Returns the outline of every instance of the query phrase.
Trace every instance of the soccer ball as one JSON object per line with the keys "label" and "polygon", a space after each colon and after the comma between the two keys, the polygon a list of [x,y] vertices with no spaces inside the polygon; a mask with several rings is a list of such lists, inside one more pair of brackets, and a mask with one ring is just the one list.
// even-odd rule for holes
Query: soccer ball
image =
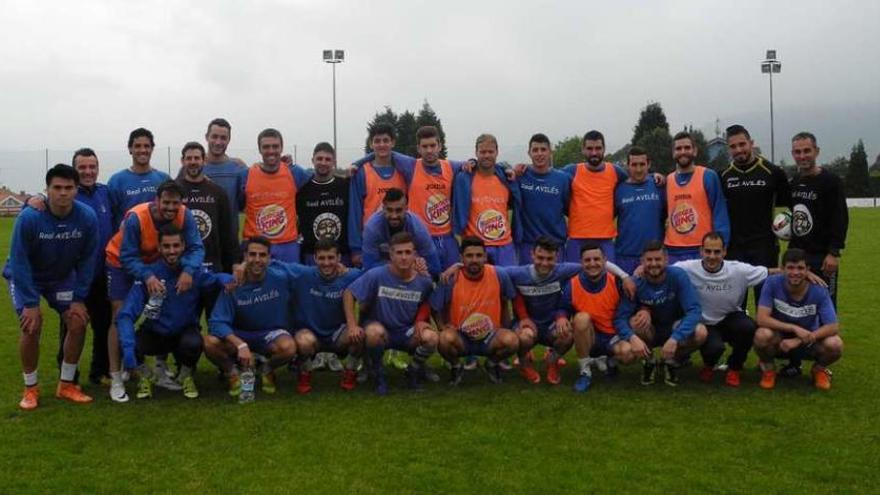
{"label": "soccer ball", "polygon": [[773,232],[779,239],[787,241],[791,239],[791,213],[787,211],[783,211],[775,216],[772,223],[772,228]]}

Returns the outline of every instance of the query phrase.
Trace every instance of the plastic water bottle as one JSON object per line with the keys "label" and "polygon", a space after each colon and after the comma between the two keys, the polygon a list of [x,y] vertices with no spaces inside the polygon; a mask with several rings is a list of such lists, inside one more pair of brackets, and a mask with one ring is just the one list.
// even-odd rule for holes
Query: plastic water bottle
{"label": "plastic water bottle", "polygon": [[243,404],[253,402],[255,398],[255,374],[253,368],[248,368],[240,374],[241,386],[241,391],[239,397],[239,403]]}
{"label": "plastic water bottle", "polygon": [[[164,292],[162,292],[150,296],[147,303],[144,308],[143,314],[146,319],[151,319],[153,320],[158,319],[165,296]],[[165,281],[164,279],[160,281],[164,285]]]}

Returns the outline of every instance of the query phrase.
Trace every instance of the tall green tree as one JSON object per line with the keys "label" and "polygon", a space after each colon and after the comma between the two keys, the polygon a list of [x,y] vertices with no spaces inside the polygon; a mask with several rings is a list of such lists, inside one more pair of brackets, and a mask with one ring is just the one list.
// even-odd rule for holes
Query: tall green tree
{"label": "tall green tree", "polygon": [[651,161],[653,171],[665,174],[672,172],[675,169],[672,157],[672,137],[667,128],[662,127],[658,127],[643,136],[634,144],[645,149]]}
{"label": "tall green tree", "polygon": [[417,153],[416,132],[418,128],[415,115],[408,110],[399,115],[397,126],[397,138],[395,148],[396,151],[415,157]]}
{"label": "tall green tree", "polygon": [[635,145],[647,134],[658,128],[662,128],[669,132],[669,124],[662,108],[659,102],[651,102],[641,112],[637,123],[634,129],[633,137],[631,143]]}
{"label": "tall green tree", "polygon": [[398,125],[398,117],[391,108],[390,106],[386,106],[384,112],[380,113],[377,112],[372,120],[367,124],[367,136],[365,142],[365,153],[371,153],[369,135],[378,124],[383,123],[387,123],[393,126],[397,131]]}
{"label": "tall green tree", "polygon": [[437,128],[439,132],[441,145],[442,146],[440,156],[442,158],[446,158],[447,154],[447,148],[445,142],[445,133],[441,122],[427,100],[425,100],[416,118],[417,127],[429,126],[433,126]]}
{"label": "tall green tree", "polygon": [[847,197],[867,197],[872,196],[867,157],[863,142],[861,139],[853,146],[848,167],[846,172],[845,185]]}
{"label": "tall green tree", "polygon": [[572,136],[556,143],[553,149],[553,166],[557,168],[562,168],[568,164],[581,162],[583,160],[582,147],[582,138],[579,136]]}

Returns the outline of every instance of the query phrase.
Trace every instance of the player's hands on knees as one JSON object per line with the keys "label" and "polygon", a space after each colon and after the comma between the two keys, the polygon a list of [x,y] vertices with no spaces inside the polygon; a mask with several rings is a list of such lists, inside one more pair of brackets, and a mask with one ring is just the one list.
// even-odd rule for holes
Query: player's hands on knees
{"label": "player's hands on knees", "polygon": [[555,320],[555,324],[558,336],[562,338],[566,338],[571,335],[572,331],[572,326],[570,320],[564,316],[560,316]]}
{"label": "player's hands on knees", "polygon": [[152,296],[164,293],[165,290],[164,285],[155,275],[151,275],[145,282],[145,285],[150,296]]}
{"label": "player's hands on knees", "polygon": [[191,288],[193,283],[193,279],[192,275],[187,272],[182,272],[178,278],[178,281],[176,285],[177,295],[187,291]]}
{"label": "player's hands on knees", "polygon": [[26,334],[31,335],[37,332],[41,328],[42,320],[41,311],[39,305],[31,308],[24,308],[19,318],[21,331]]}
{"label": "player's hands on knees", "polygon": [[65,316],[69,318],[76,318],[80,320],[83,326],[85,326],[88,324],[89,318],[88,312],[85,306],[82,302],[73,302],[65,313]]}
{"label": "player's hands on knees", "polygon": [[806,345],[809,346],[815,343],[815,334],[812,332],[805,330],[803,334],[799,335],[799,339]]}
{"label": "player's hands on knees", "polygon": [[646,344],[639,336],[634,334],[630,337],[629,342],[631,348],[631,352],[636,356],[642,358],[646,358],[650,356],[650,350]]}
{"label": "player's hands on knees", "polygon": [[650,327],[651,321],[650,311],[646,309],[639,309],[635,314],[630,321],[632,327],[639,330],[645,331]]}
{"label": "player's hands on knees", "polygon": [[672,338],[669,338],[664,344],[662,348],[662,356],[665,361],[670,361],[675,358],[675,354],[678,348],[678,342]]}
{"label": "player's hands on knees", "polygon": [[427,322],[421,321],[417,321],[414,325],[415,335],[416,333],[416,340],[420,346],[424,341],[424,333],[422,333],[431,329],[431,325]]}
{"label": "player's hands on knees", "polygon": [[360,325],[349,326],[349,335],[350,341],[354,344],[362,344],[365,339],[365,331]]}

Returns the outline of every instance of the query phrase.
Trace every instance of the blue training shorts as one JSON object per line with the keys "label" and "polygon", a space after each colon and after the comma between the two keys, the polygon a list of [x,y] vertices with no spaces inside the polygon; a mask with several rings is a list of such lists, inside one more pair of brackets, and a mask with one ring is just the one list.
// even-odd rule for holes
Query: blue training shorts
{"label": "blue training shorts", "polygon": [[247,331],[235,331],[235,335],[245,341],[252,352],[257,354],[268,355],[268,347],[276,340],[284,336],[291,337],[291,335],[287,330],[281,329],[273,330]]}
{"label": "blue training shorts", "polygon": [[[67,311],[73,301],[74,287],[74,278],[70,276],[67,280],[51,283],[36,284],[36,288],[38,292],[48,303],[50,307],[60,315]],[[21,300],[21,296],[17,292],[15,285],[12,280],[8,280],[8,288],[10,297],[16,313],[19,317],[24,309],[24,304]]]}

